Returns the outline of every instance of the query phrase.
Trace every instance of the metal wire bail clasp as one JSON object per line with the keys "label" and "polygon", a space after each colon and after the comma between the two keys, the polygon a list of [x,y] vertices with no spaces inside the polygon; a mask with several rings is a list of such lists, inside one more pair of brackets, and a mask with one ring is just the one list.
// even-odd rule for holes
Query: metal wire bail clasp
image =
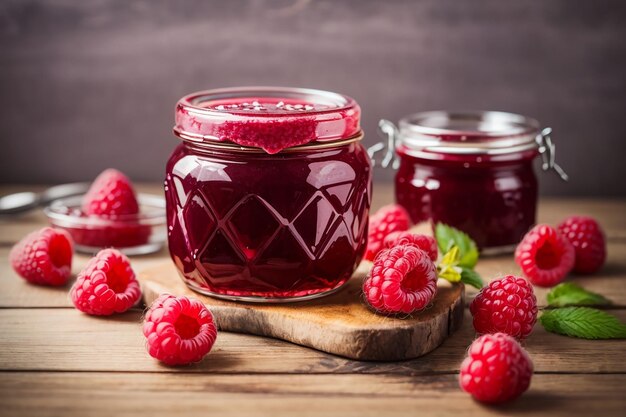
{"label": "metal wire bail clasp", "polygon": [[377,161],[375,157],[376,153],[384,150],[384,156],[380,164],[384,169],[390,166],[396,170],[399,166],[399,160],[395,151],[396,145],[396,141],[398,134],[398,129],[392,122],[384,119],[379,120],[379,133],[387,142],[379,142],[368,148],[367,152],[372,162],[372,166],[376,166]]}
{"label": "metal wire bail clasp", "polygon": [[537,137],[536,140],[539,146],[538,150],[542,158],[542,169],[545,171],[552,169],[559,175],[562,180],[568,181],[569,177],[565,172],[555,161],[555,145],[551,139],[552,129],[549,127],[545,127]]}

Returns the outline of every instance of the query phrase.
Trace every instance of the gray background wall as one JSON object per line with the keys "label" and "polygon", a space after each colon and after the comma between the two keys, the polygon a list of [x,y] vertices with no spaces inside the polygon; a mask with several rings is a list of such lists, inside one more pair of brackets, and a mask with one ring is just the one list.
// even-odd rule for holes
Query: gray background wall
{"label": "gray background wall", "polygon": [[[353,96],[361,103],[368,145],[376,141],[376,123],[380,116],[394,120],[414,111],[436,109],[499,109],[531,115],[554,127],[559,162],[572,175],[570,184],[561,184],[554,175],[541,175],[542,193],[551,194],[626,196],[625,154],[626,116],[626,1],[574,0],[371,1],[134,1],[120,0],[72,1],[0,0],[0,182],[47,183],[89,179],[108,166],[118,167],[136,180],[161,180],[165,160],[177,141],[170,135],[175,101],[185,93],[213,87],[256,84],[305,86],[339,91]],[[391,179],[391,173],[376,171],[377,179]]]}

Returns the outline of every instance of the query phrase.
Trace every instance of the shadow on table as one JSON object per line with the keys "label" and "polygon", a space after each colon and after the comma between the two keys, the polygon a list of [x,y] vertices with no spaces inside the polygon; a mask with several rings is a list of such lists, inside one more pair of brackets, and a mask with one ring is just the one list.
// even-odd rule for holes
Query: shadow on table
{"label": "shadow on table", "polygon": [[544,413],[556,409],[563,409],[565,402],[565,398],[555,393],[540,391],[534,391],[531,386],[529,391],[513,402],[499,405],[490,405],[480,404],[483,408],[495,411],[505,411],[508,415],[525,414],[531,412],[540,412]]}

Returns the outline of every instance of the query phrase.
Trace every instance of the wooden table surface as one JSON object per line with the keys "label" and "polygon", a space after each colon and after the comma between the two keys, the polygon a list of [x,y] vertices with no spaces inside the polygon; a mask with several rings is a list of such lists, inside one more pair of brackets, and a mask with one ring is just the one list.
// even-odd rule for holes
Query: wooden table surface
{"label": "wooden table surface", "polygon": [[[28,232],[44,226],[46,220],[39,211],[21,217],[0,220],[0,416],[45,416],[198,415],[261,415],[280,416],[337,415],[349,416],[380,415],[504,415],[626,416],[626,341],[592,341],[569,338],[545,332],[539,325],[524,344],[534,361],[535,371],[530,390],[518,400],[501,407],[487,407],[475,402],[458,388],[457,377],[459,366],[474,335],[468,311],[462,328],[431,354],[415,360],[385,363],[352,361],[281,341],[248,335],[221,332],[211,353],[199,364],[181,368],[170,368],[161,365],[146,354],[140,323],[142,308],[109,318],[90,317],[73,309],[67,295],[68,288],[46,288],[29,285],[11,270],[8,261],[9,248]],[[539,221],[554,223],[571,214],[588,214],[600,219],[608,235],[608,261],[603,271],[595,276],[571,279],[614,300],[611,311],[626,322],[626,200],[543,199],[540,206]],[[481,259],[477,269],[487,279],[519,271],[509,256]],[[130,259],[136,271],[167,258],[166,250],[158,254]],[[374,199],[375,208],[392,200],[390,186],[376,185]],[[0,196],[15,191],[42,187],[2,186]],[[75,274],[89,258],[78,254],[72,266]],[[545,290],[537,290],[538,300],[545,305]],[[157,186],[143,186],[144,190],[159,192]],[[468,289],[468,301],[476,292]]]}

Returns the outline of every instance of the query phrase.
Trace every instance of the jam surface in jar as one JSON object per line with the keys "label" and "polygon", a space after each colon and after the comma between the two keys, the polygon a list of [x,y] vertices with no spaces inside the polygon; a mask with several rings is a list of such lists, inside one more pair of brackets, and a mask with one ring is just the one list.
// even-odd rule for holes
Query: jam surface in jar
{"label": "jam surface in jar", "polygon": [[469,234],[481,249],[498,248],[511,249],[535,223],[535,216],[537,200],[537,180],[532,167],[532,156],[521,161],[496,162],[483,157],[466,158],[462,161],[456,160],[427,160],[416,158],[398,149],[401,159],[400,166],[395,179],[396,196],[397,202],[406,208],[415,223],[432,219],[433,224],[439,222],[453,226]]}
{"label": "jam surface in jar", "polygon": [[396,140],[395,150],[399,158],[399,165],[395,180],[396,201],[407,209],[414,222],[431,221],[434,225],[439,222],[447,224],[466,232],[474,239],[481,250],[488,253],[511,252],[524,235],[535,223],[538,192],[538,185],[532,163],[542,150],[542,141],[546,139],[541,132],[538,122],[523,116],[500,112],[425,112],[408,116],[400,121],[399,129],[395,130]]}
{"label": "jam surface in jar", "polygon": [[[345,284],[359,264],[366,246],[368,217],[371,194],[371,167],[367,153],[359,141],[358,113],[347,107],[343,101],[333,107],[326,103],[316,104],[315,97],[260,97],[258,93],[247,97],[237,97],[230,102],[228,97],[212,98],[198,107],[222,114],[222,120],[214,126],[197,126],[188,141],[182,133],[183,142],[175,150],[167,163],[165,186],[169,248],[171,256],[186,284],[196,291],[224,298],[252,301],[285,301],[312,298],[331,292]],[[187,120],[181,120],[179,103],[176,129],[187,132],[184,126],[192,124]],[[237,108],[234,115],[223,110],[246,104],[244,109]],[[202,115],[202,124],[215,115]],[[195,136],[201,131],[204,138],[200,142]]]}

